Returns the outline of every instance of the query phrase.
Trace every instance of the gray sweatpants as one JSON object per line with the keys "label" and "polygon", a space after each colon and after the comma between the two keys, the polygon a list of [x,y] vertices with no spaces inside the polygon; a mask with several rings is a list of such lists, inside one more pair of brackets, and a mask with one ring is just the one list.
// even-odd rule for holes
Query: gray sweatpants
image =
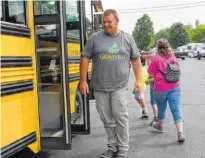
{"label": "gray sweatpants", "polygon": [[128,151],[129,147],[129,133],[128,114],[127,93],[127,88],[124,88],[117,91],[111,92],[95,91],[94,93],[96,101],[96,107],[102,121],[104,125],[105,130],[108,136],[108,148],[114,151],[115,151],[119,150]]}

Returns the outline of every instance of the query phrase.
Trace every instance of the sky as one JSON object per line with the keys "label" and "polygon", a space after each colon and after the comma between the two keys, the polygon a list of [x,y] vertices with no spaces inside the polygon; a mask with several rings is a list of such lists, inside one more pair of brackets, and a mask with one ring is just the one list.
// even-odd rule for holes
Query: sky
{"label": "sky", "polygon": [[[184,24],[193,24],[191,25],[195,27],[195,20],[199,20],[201,24],[205,24],[205,0],[170,0],[100,0],[102,1],[103,9],[105,10],[111,8],[117,10],[119,14],[120,23],[119,24],[120,29],[128,33],[132,34],[132,32],[138,19],[140,18],[146,13],[150,16],[151,20],[153,23],[154,31],[157,32],[161,29],[163,29],[171,26],[173,23],[177,22],[181,22]],[[87,11],[91,10],[89,5],[90,5],[87,0],[86,1],[86,3]],[[160,6],[164,6],[163,7],[157,8],[155,8]],[[126,12],[131,12],[131,11],[135,13],[128,13]],[[181,8],[179,9],[172,9],[174,8]],[[143,8],[147,8],[145,9],[143,11],[142,9]],[[146,12],[150,10],[152,11],[148,12]],[[161,11],[157,11],[155,10],[160,10]],[[150,8],[152,9],[146,9]],[[89,14],[89,12],[86,13]]]}

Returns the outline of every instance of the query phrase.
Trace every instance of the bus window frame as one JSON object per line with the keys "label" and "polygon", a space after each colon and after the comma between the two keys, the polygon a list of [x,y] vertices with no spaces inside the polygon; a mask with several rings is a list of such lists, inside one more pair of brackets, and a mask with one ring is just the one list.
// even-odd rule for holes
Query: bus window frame
{"label": "bus window frame", "polygon": [[25,22],[23,23],[17,23],[11,22],[7,19],[9,19],[9,11],[8,2],[10,1],[6,0],[4,1],[2,1],[2,17],[1,21],[10,22],[8,23],[18,24],[22,25],[22,24],[28,27],[28,17],[27,19],[28,15],[28,6],[26,1],[24,0],[25,1],[21,1],[23,2],[24,16]]}

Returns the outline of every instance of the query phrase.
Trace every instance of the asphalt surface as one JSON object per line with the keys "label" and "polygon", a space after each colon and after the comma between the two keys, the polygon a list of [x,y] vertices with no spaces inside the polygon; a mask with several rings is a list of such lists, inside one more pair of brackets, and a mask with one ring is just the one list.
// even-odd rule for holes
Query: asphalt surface
{"label": "asphalt surface", "polygon": [[[129,158],[193,158],[205,158],[205,59],[200,60],[187,58],[186,60],[180,60],[179,59],[182,71],[181,83],[182,95],[181,101],[182,111],[184,118],[184,129],[186,137],[186,142],[182,144],[177,143],[177,134],[169,108],[168,107],[165,128],[165,133],[157,133],[149,124],[152,118],[152,110],[149,101],[149,91],[147,90],[145,94],[145,97],[148,108],[149,120],[140,120],[141,110],[139,106],[136,102],[133,96],[132,91],[134,76],[133,72],[131,71],[129,84],[128,101],[129,106],[130,138],[130,145]],[[98,114],[95,107],[95,102],[91,101],[91,135],[80,135],[73,138],[72,150],[66,151],[60,151],[40,152],[37,156],[27,152],[27,155],[22,152],[12,157],[13,158],[25,158],[29,157],[38,158],[98,158],[106,149],[107,138]]]}

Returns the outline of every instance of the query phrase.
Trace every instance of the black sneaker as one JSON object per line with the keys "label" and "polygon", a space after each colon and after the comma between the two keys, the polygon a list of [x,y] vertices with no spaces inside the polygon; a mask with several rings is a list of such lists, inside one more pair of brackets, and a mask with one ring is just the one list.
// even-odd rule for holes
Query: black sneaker
{"label": "black sneaker", "polygon": [[148,117],[147,112],[146,114],[143,110],[142,113],[141,119],[148,119]]}
{"label": "black sneaker", "polygon": [[101,157],[102,158],[115,158],[113,157],[117,155],[117,152],[115,152],[112,150],[108,150],[102,154]]}
{"label": "black sneaker", "polygon": [[145,118],[144,117],[144,113],[146,112],[142,111],[142,114],[141,119]]}
{"label": "black sneaker", "polygon": [[144,113],[144,119],[148,119],[148,117],[147,113]]}

